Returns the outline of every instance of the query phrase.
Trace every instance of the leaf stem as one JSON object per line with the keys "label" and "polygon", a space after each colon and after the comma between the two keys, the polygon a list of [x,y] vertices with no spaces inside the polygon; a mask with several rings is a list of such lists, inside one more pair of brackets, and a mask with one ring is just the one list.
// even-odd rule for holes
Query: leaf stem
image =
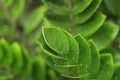
{"label": "leaf stem", "polygon": [[70,33],[74,35],[78,32],[77,31],[75,27],[76,27],[75,21],[75,17],[73,9],[73,6],[72,2],[73,4],[72,0],[65,0],[65,1],[68,6],[70,14],[69,15],[70,23],[72,28],[70,32],[72,32]]}
{"label": "leaf stem", "polygon": [[73,9],[72,0],[67,0],[65,1],[68,6],[70,12],[69,16],[70,22],[72,27],[75,27],[74,18],[74,14]]}

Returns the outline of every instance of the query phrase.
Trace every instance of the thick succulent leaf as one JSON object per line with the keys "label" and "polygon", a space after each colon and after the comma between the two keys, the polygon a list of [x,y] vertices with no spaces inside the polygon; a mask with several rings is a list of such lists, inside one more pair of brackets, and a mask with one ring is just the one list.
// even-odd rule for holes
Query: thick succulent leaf
{"label": "thick succulent leaf", "polygon": [[50,69],[48,71],[49,79],[52,80],[59,80],[55,72],[56,71],[54,71]]}
{"label": "thick succulent leaf", "polygon": [[41,6],[39,7],[33,11],[29,14],[28,13],[27,17],[23,18],[21,22],[22,22],[22,24],[24,27],[24,32],[27,34],[29,34],[38,27],[39,23],[43,20],[44,14],[44,13],[47,9],[46,6]]}
{"label": "thick succulent leaf", "polygon": [[40,47],[42,51],[42,52],[46,54],[52,58],[61,60],[65,60],[65,59],[61,57],[56,55],[54,53],[48,52],[50,51],[41,45],[40,46]]}
{"label": "thick succulent leaf", "polygon": [[100,52],[111,53],[113,58],[114,64],[115,66],[120,64],[120,54],[118,50],[114,48],[108,48],[103,50]]}
{"label": "thick succulent leaf", "polygon": [[21,46],[21,51],[23,59],[23,65],[24,65],[21,72],[21,76],[24,78],[26,78],[30,77],[31,73],[31,69],[32,71],[31,66],[32,66],[31,63],[32,65],[31,60],[29,54],[25,48],[26,47]]}
{"label": "thick succulent leaf", "polygon": [[120,16],[120,8],[119,10],[120,6],[119,0],[104,0],[104,1],[106,5],[112,14],[113,13],[115,15],[116,15]]}
{"label": "thick succulent leaf", "polygon": [[92,57],[91,64],[90,72],[90,76],[88,77],[92,78],[96,77],[99,71],[100,67],[100,55],[96,46],[94,42],[92,41],[94,40],[90,40],[89,43],[90,48]]}
{"label": "thick succulent leaf", "polygon": [[91,63],[91,54],[89,46],[87,41],[79,34],[75,37],[75,38],[79,46],[80,52],[79,57],[78,64],[81,64],[82,65],[80,69],[81,70],[77,72],[81,73],[85,73],[89,71]]}
{"label": "thick succulent leaf", "polygon": [[57,28],[55,27],[44,27],[42,30],[43,36],[46,43],[50,48],[59,54],[63,55],[64,54],[68,53],[69,49],[69,43],[67,38],[63,32]]}
{"label": "thick succulent leaf", "polygon": [[49,48],[45,42],[43,36],[40,36],[38,40],[38,43],[40,47],[40,52],[41,50],[42,56],[43,54],[45,58],[48,62],[46,63],[52,68],[61,73],[69,74],[68,73],[68,69],[64,68],[61,68],[55,65],[61,65],[62,66],[63,64],[64,66],[67,60],[66,61],[65,57],[62,56],[57,54],[57,53]]}
{"label": "thick succulent leaf", "polygon": [[100,63],[101,67],[100,65],[100,71],[96,79],[97,80],[111,80],[114,70],[113,59],[112,60],[112,55],[107,53],[103,53],[105,54],[101,54],[100,57]]}
{"label": "thick succulent leaf", "polygon": [[112,80],[119,80],[120,78],[120,65],[116,65],[118,66],[115,66],[115,70],[113,75]]}
{"label": "thick succulent leaf", "polygon": [[[109,45],[110,45],[110,43],[114,40],[118,33],[119,29],[118,25],[117,25],[112,22],[105,22],[101,28],[93,34],[91,38],[93,39],[97,46],[99,50],[101,50],[105,48]],[[104,32],[104,36],[103,34]]]}
{"label": "thick succulent leaf", "polygon": [[92,16],[96,11],[100,5],[100,4],[102,0],[93,0],[89,7],[84,11],[76,16],[75,21],[76,24],[80,24],[85,22],[86,21],[91,17],[92,17]]}
{"label": "thick succulent leaf", "polygon": [[42,0],[45,5],[46,5],[52,10],[56,13],[62,15],[68,15],[69,13],[69,11],[68,6],[65,1],[61,0]]}
{"label": "thick succulent leaf", "polygon": [[73,5],[74,3],[73,8],[74,15],[75,14],[77,14],[82,12],[91,4],[93,0],[73,0]]}
{"label": "thick succulent leaf", "polygon": [[10,11],[12,18],[16,19],[14,20],[18,19],[24,10],[25,4],[25,0],[19,0],[15,1],[15,3],[10,7]]}
{"label": "thick succulent leaf", "polygon": [[32,76],[33,80],[46,80],[46,66],[44,60],[41,56],[37,57],[36,57],[33,62],[32,67]]}
{"label": "thick succulent leaf", "polygon": [[83,36],[87,37],[91,35],[99,29],[105,20],[106,16],[103,14],[99,12],[97,12],[92,18],[85,23],[80,25],[81,26],[79,31]]}
{"label": "thick succulent leaf", "polygon": [[14,73],[17,74],[21,72],[23,65],[23,60],[20,46],[17,42],[13,42],[15,43],[12,43],[11,47],[13,58],[13,62],[11,67]]}
{"label": "thick succulent leaf", "polygon": [[78,63],[78,61],[80,53],[79,50],[80,52],[77,42],[71,34],[66,31],[62,29],[60,30],[63,31],[63,32],[66,36],[68,40],[69,44],[69,53],[68,51],[65,55],[65,58],[66,56],[68,60],[68,64],[74,64]]}
{"label": "thick succulent leaf", "polygon": [[69,15],[71,11],[71,9],[73,9],[73,13],[76,14],[83,12],[90,4],[93,0],[86,0],[88,1],[84,0],[80,0],[82,1],[76,0],[72,1],[74,0],[55,0],[57,1],[49,0],[42,0],[44,3],[45,4],[52,10],[56,13],[62,15]]}
{"label": "thick succulent leaf", "polygon": [[42,55],[46,55],[51,58],[52,58],[52,62],[54,62],[56,64],[62,65],[64,61],[65,63],[66,59],[62,56],[59,55],[54,51],[49,48],[45,42],[43,37],[44,36],[40,35],[38,40],[38,44],[39,44]]}
{"label": "thick succulent leaf", "polygon": [[[48,12],[45,14],[45,18],[46,17],[48,21],[56,26],[60,25],[59,26],[61,27],[66,28],[68,29],[70,26],[69,20],[69,16],[64,16],[56,14],[52,12]],[[67,28],[67,26],[68,26],[68,27]]]}
{"label": "thick succulent leaf", "polygon": [[13,59],[11,51],[10,46],[5,39],[1,39],[0,42],[1,47],[3,54],[2,52],[3,56],[2,62],[3,66],[8,67],[10,67],[13,62]]}

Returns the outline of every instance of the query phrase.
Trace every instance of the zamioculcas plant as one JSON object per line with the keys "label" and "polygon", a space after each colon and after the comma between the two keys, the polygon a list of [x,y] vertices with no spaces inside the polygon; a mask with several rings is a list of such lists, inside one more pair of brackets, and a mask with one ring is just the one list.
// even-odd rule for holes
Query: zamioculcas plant
{"label": "zamioculcas plant", "polygon": [[42,55],[46,58],[47,62],[48,65],[55,70],[63,77],[65,77],[62,79],[66,79],[67,78],[71,80],[77,79],[78,80],[112,80],[113,75],[114,71],[114,67],[113,62],[112,55],[108,53],[102,53],[100,54],[97,47],[96,46],[93,40],[90,40],[88,41],[83,37],[79,34],[77,34],[74,38],[71,34],[64,30],[60,28],[54,27],[43,27],[42,32],[42,34],[39,39],[38,42],[39,43]]}
{"label": "zamioculcas plant", "polygon": [[[102,12],[98,10],[99,7],[102,1],[103,0],[80,0],[82,1],[76,0],[55,0],[57,1],[49,0],[42,0],[45,5],[49,7],[48,10],[45,15],[46,20],[50,22],[52,24],[56,26],[59,26],[71,32],[72,34],[79,33],[83,36],[89,39],[92,38],[96,44],[99,50],[102,50],[109,46],[113,40],[114,40],[118,33],[118,29],[119,30],[117,25],[110,21],[105,22],[106,17]],[[105,33],[103,36],[103,32],[105,32]],[[103,39],[105,40],[101,40],[101,38]]]}
{"label": "zamioculcas plant", "polygon": [[120,33],[119,29],[120,23],[120,11],[119,9],[120,5],[119,0],[0,0],[0,80],[119,80],[120,78]]}

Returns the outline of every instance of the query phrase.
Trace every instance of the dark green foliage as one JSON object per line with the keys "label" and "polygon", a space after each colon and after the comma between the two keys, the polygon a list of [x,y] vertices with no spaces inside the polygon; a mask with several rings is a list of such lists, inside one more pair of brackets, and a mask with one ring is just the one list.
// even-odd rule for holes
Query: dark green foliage
{"label": "dark green foliage", "polygon": [[119,8],[120,6],[119,0],[0,0],[0,80],[119,80],[120,76],[120,33],[119,29],[120,23],[120,12]]}
{"label": "dark green foliage", "polygon": [[[89,44],[79,33],[75,38],[68,33],[69,32],[62,30],[64,29],[53,27],[44,27],[42,33],[43,31],[43,38],[40,37],[40,39],[44,39],[45,42],[43,44],[42,40],[38,40],[40,41],[40,46],[47,45],[45,46],[49,48],[47,48],[41,47],[45,49],[42,49],[43,53],[45,53],[47,57],[47,59],[51,58],[51,61],[48,61],[52,68],[59,72],[63,76],[69,78],[76,78],[86,80],[90,79],[94,79],[101,80],[99,79],[111,80],[113,75],[114,70],[114,66],[113,62],[112,55],[107,53],[99,54],[98,50],[95,44],[91,39],[89,42]],[[56,52],[56,53],[52,50],[56,50],[56,48],[60,48],[61,49],[59,45],[56,42],[56,47],[49,45],[51,44],[55,44],[54,41],[55,41],[54,38],[55,36],[57,40],[60,37],[56,35],[59,35],[64,36],[63,34],[66,34],[64,35],[70,39],[67,40],[69,43],[69,45],[67,45],[69,47],[69,51],[67,52],[63,50],[62,50],[64,54],[60,54],[60,52]],[[58,43],[64,44],[66,43],[62,42],[64,38],[64,37],[62,37],[60,38]],[[65,59],[64,62],[62,59],[60,60],[53,56],[51,55],[57,55],[55,56],[61,57]],[[49,35],[47,34],[50,30],[52,34],[49,33]],[[60,71],[60,69],[64,69],[64,71]],[[61,31],[63,31],[63,33],[62,35],[60,32]],[[94,68],[94,70],[90,70],[93,68]],[[57,30],[57,34],[55,34],[56,32]],[[48,43],[48,41],[52,41]],[[70,41],[72,42],[70,43],[69,40]],[[72,43],[72,45],[70,45],[70,44]],[[48,37],[47,37],[45,36],[49,36]],[[107,75],[102,75],[105,74]],[[52,39],[51,37],[52,36]],[[47,51],[44,51],[45,50]],[[68,54],[70,55],[67,55]],[[71,55],[73,56],[70,56]]]}

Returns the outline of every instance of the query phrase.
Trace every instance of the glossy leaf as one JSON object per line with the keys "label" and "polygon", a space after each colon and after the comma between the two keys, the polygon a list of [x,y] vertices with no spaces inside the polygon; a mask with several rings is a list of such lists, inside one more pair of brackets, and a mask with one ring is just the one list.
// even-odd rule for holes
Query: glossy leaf
{"label": "glossy leaf", "polygon": [[115,48],[107,48],[101,51],[107,53],[109,52],[110,54],[111,52],[112,58],[113,56],[114,66],[116,66],[120,64],[120,57],[119,50],[118,50]]}
{"label": "glossy leaf", "polygon": [[78,63],[79,55],[80,54],[79,49],[77,42],[71,34],[66,31],[62,29],[61,30],[66,36],[68,40],[69,44],[69,53],[68,51],[65,55],[65,58],[66,56],[68,60],[68,64],[74,64]]}
{"label": "glossy leaf", "polygon": [[80,30],[79,31],[83,36],[87,37],[91,35],[95,32],[101,27],[105,20],[106,16],[103,14],[99,12],[95,13],[97,14],[93,14],[95,15],[89,20],[85,23],[80,25]]}
{"label": "glossy leaf", "polygon": [[51,0],[42,0],[45,5],[47,6],[56,13],[62,15],[68,15],[69,14],[69,10],[67,5],[65,1],[61,0],[55,0],[57,1]]}
{"label": "glossy leaf", "polygon": [[62,31],[55,27],[44,27],[42,30],[43,36],[45,40],[45,41],[50,48],[59,54],[66,54],[68,52],[69,48],[69,43],[67,38]]}
{"label": "glossy leaf", "polygon": [[102,0],[93,0],[93,1],[89,7],[84,11],[81,13],[77,15],[79,16],[76,16],[75,20],[76,24],[80,24],[86,22],[91,16],[92,18],[92,16],[96,11],[100,5],[100,4]]}
{"label": "glossy leaf", "polygon": [[98,50],[94,42],[92,41],[94,40],[90,40],[89,43],[90,48],[91,52],[91,58],[92,56],[91,60],[91,64],[90,71],[91,75],[90,73],[90,78],[95,78],[97,75],[99,71],[100,67],[100,55]]}
{"label": "glossy leaf", "polygon": [[89,71],[91,63],[91,54],[89,46],[87,41],[79,34],[75,37],[75,38],[79,46],[80,52],[79,59],[78,63],[82,65],[82,67],[80,69],[79,73],[84,73]]}
{"label": "glossy leaf", "polygon": [[[97,46],[99,50],[101,50],[105,48],[110,45],[113,40],[114,40],[118,33],[119,29],[118,25],[117,25],[112,22],[105,22],[101,28],[96,32],[93,34],[91,38],[93,39]],[[103,34],[104,32],[104,36]]]}
{"label": "glossy leaf", "polygon": [[111,80],[114,70],[114,67],[112,58],[111,54],[103,53],[105,54],[101,54],[100,57],[100,63],[101,67],[100,65],[100,71],[96,79],[97,80],[102,80],[100,79],[105,80]]}
{"label": "glossy leaf", "polygon": [[[69,17],[70,16],[64,16],[56,14],[51,12],[47,12],[45,15],[45,16],[49,22],[55,25],[56,26],[58,26],[59,24],[60,27],[69,29],[70,28]],[[67,26],[68,26],[68,27],[67,28]]]}
{"label": "glossy leaf", "polygon": [[88,7],[92,2],[94,0],[73,0],[74,5],[73,8],[73,12],[76,14],[83,12],[87,7],[88,9]]}

